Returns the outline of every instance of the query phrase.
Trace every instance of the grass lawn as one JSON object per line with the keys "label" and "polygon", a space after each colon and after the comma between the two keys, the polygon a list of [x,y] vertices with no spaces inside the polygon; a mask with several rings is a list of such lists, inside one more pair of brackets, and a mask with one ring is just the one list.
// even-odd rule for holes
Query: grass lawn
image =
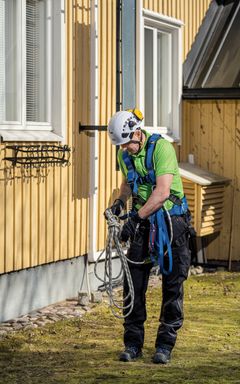
{"label": "grass lawn", "polygon": [[156,287],[150,287],[148,291],[148,319],[146,325],[146,338],[143,357],[135,362],[125,363],[118,361],[118,354],[122,349],[122,321],[114,318],[106,304],[98,305],[81,319],[62,321],[35,330],[21,331],[14,334],[9,334],[0,340],[0,382],[5,384],[52,383],[82,384],[87,383],[128,383],[145,384],[149,383],[172,384],[211,384],[240,383],[240,274],[219,272],[214,274],[191,276],[185,284],[185,320],[183,328],[179,332],[177,343],[172,355],[172,360],[166,367],[152,364],[151,359],[154,349],[155,338],[157,329],[161,296],[160,284]]}

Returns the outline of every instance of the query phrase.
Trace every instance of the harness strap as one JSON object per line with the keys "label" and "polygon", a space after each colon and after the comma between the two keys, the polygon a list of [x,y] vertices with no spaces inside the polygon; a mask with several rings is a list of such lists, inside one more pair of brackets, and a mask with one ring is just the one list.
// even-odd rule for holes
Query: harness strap
{"label": "harness strap", "polygon": [[123,151],[122,157],[127,169],[127,182],[131,188],[133,195],[137,196],[138,190],[138,185],[146,183],[154,185],[156,184],[155,172],[153,168],[153,155],[155,147],[157,140],[161,138],[162,136],[158,134],[152,134],[148,139],[146,145],[146,150],[145,165],[148,172],[146,176],[141,176],[136,170],[132,158],[127,151]]}
{"label": "harness strap", "polygon": [[[160,209],[150,216],[150,248],[149,246],[150,252],[150,257],[153,263],[156,261],[155,257],[157,253],[157,260],[160,270],[161,274],[169,275],[172,271],[173,262],[172,258],[172,254],[171,243],[169,238],[167,226],[165,221],[165,217],[162,209]],[[168,258],[168,268],[166,269],[164,265],[164,251],[167,246],[167,252],[166,254]]]}
{"label": "harness strap", "polygon": [[180,205],[175,203],[173,207],[169,210],[168,209],[168,213],[171,215],[169,216],[178,216],[186,214],[188,210],[188,205],[186,197],[185,196],[181,199],[179,199],[180,201]]}
{"label": "harness strap", "polygon": [[133,162],[127,151],[124,151],[123,154],[123,159],[128,171],[127,176],[127,182],[131,188],[133,194],[137,195],[138,190],[137,177],[137,173],[134,166]]}
{"label": "harness strap", "polygon": [[155,172],[153,168],[153,154],[155,149],[156,143],[162,136],[158,134],[154,134],[148,139],[146,147],[146,153],[145,164],[147,171],[148,169],[148,173],[146,176],[146,181],[151,184],[154,185],[156,184],[156,179]]}

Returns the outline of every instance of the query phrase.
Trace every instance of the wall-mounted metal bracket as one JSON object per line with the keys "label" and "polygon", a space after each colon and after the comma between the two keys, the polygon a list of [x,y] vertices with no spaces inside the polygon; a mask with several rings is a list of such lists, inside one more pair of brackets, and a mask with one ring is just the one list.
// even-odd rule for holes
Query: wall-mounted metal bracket
{"label": "wall-mounted metal bracket", "polygon": [[67,166],[71,163],[69,161],[71,149],[68,145],[59,146],[53,145],[47,145],[16,145],[6,146],[6,149],[11,149],[13,152],[11,157],[7,156],[2,159],[4,160],[12,162],[12,166],[16,166],[18,164],[26,168],[43,168],[51,166]]}
{"label": "wall-mounted metal bracket", "polygon": [[107,125],[82,125],[80,121],[79,124],[79,133],[87,131],[107,131]]}

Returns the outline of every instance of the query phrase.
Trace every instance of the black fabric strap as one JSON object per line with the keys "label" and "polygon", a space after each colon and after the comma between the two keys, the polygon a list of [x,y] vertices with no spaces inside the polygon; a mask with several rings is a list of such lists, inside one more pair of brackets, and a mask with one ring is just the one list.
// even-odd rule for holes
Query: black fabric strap
{"label": "black fabric strap", "polygon": [[182,202],[181,198],[178,197],[171,193],[168,198],[168,200],[169,200],[174,204],[180,206],[181,206]]}

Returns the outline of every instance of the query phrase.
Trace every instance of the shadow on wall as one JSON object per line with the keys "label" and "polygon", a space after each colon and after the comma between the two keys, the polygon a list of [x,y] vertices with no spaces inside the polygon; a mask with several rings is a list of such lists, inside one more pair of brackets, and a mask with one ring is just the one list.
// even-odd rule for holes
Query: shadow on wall
{"label": "shadow on wall", "polygon": [[[91,121],[91,104],[91,64],[90,59],[91,55],[90,34],[91,30],[90,21],[90,6],[89,8],[76,5],[74,8],[72,26],[73,39],[72,56],[72,68],[70,68],[72,75],[72,117],[71,117],[73,129],[72,135],[73,147],[74,149],[72,159],[73,173],[72,177],[73,183],[73,199],[77,199],[88,198],[90,194],[90,183],[91,161],[90,156],[91,134],[85,133],[79,133],[79,121],[83,125],[89,125]],[[85,18],[79,22],[78,20]]]}

